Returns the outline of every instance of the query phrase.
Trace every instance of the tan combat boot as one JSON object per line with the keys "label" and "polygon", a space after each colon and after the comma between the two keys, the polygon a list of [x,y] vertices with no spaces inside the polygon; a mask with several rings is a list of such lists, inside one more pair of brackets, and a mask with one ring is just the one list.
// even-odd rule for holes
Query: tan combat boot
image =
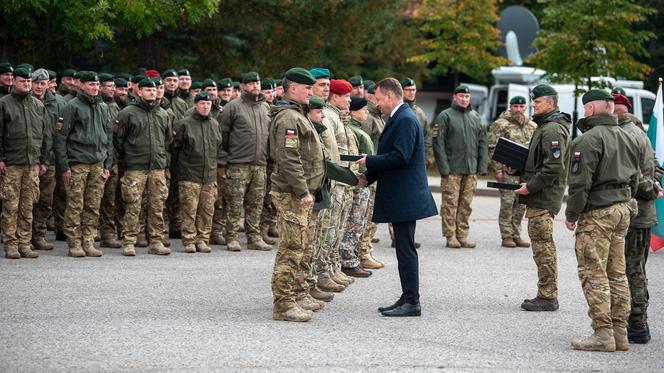
{"label": "tan combat boot", "polygon": [[467,240],[467,238],[458,238],[458,242],[459,242],[462,248],[475,248],[477,243]]}
{"label": "tan combat boot", "polygon": [[349,285],[355,282],[354,278],[347,275],[341,271],[341,269],[335,267],[332,272],[332,279],[335,281],[339,280],[343,282],[342,284],[346,284]]}
{"label": "tan combat boot", "polygon": [[345,286],[333,281],[327,273],[324,273],[320,275],[319,274],[317,282],[319,288],[324,291],[329,292],[341,292],[345,290]]}
{"label": "tan combat boot", "polygon": [[530,247],[530,242],[524,240],[519,237],[514,237],[513,239],[516,245],[516,246],[526,248]]}
{"label": "tan combat boot", "polygon": [[248,243],[247,248],[247,249],[252,250],[264,251],[268,251],[272,250],[272,246],[266,243],[261,239],[259,239]]}
{"label": "tan combat boot", "polygon": [[574,340],[570,343],[574,349],[587,351],[591,351],[614,352],[616,349],[616,345],[613,334],[613,330],[610,328],[602,328],[596,330],[593,334],[583,339]]}
{"label": "tan combat boot", "polygon": [[134,246],[135,245],[128,244],[130,245],[125,245],[123,248],[123,253],[121,253],[125,256],[136,256],[136,252]]}
{"label": "tan combat boot", "polygon": [[502,242],[501,246],[506,247],[513,248],[517,246],[515,242],[512,238],[504,238],[503,240],[502,238]]}
{"label": "tan combat boot", "polygon": [[270,245],[273,245],[277,243],[277,240],[274,238],[270,237],[269,233],[269,229],[261,229],[261,237],[264,242]]}
{"label": "tan combat boot", "polygon": [[15,246],[11,246],[13,247],[5,247],[5,257],[8,259],[19,259],[21,258],[21,254],[19,252],[17,247]]}
{"label": "tan combat boot", "polygon": [[40,237],[36,238],[32,238],[31,242],[35,250],[51,250],[55,249],[53,244],[46,241],[44,237]]}
{"label": "tan combat boot", "polygon": [[140,247],[148,247],[148,241],[146,236],[145,233],[142,233],[137,236],[137,240],[136,241],[135,246]]}
{"label": "tan combat boot", "polygon": [[149,254],[158,255],[168,255],[172,252],[171,251],[170,249],[165,247],[162,242],[157,241],[150,243],[149,250]]}
{"label": "tan combat boot", "polygon": [[241,251],[241,247],[240,243],[236,240],[232,240],[234,241],[229,242],[227,246],[227,250],[237,252]]}
{"label": "tan combat boot", "polygon": [[371,258],[376,262],[379,263],[383,268],[385,265],[386,264],[382,261],[377,259],[373,254],[373,253],[374,252],[370,253]]}
{"label": "tan combat boot", "polygon": [[451,236],[446,238],[447,241],[446,246],[449,248],[461,248],[461,245],[457,238],[453,236]]}
{"label": "tan combat boot", "polygon": [[310,290],[310,295],[315,299],[326,302],[330,302],[334,299],[334,294],[330,292],[327,292],[322,290],[317,286]]}
{"label": "tan combat boot", "polygon": [[86,256],[93,257],[101,257],[103,253],[99,250],[95,248],[93,243],[89,242],[91,243],[84,243],[83,248],[84,253],[85,251]]}
{"label": "tan combat boot", "polygon": [[615,343],[616,351],[628,351],[630,346],[629,345],[628,336],[626,327],[619,327],[613,326],[613,334]]}
{"label": "tan combat boot", "polygon": [[311,299],[305,295],[304,296],[300,296],[296,301],[297,303],[302,309],[311,311],[316,312],[322,309],[321,305]]}
{"label": "tan combat boot", "polygon": [[220,232],[214,232],[216,233],[212,233],[210,237],[210,243],[214,245],[226,245],[226,240],[222,233]]}
{"label": "tan combat boot", "polygon": [[73,246],[70,246],[69,248],[68,255],[72,257],[85,257],[86,255],[85,251],[79,246],[77,245]]}
{"label": "tan combat boot", "polygon": [[38,253],[33,251],[29,246],[25,246],[27,247],[19,247],[18,250],[19,253],[22,258],[38,258],[39,254]]}
{"label": "tan combat boot", "polygon": [[123,244],[112,235],[107,234],[103,234],[101,237],[100,243],[100,247],[107,248],[121,248]]}
{"label": "tan combat boot", "polygon": [[311,320],[313,316],[313,312],[311,311],[301,309],[299,305],[297,305],[283,312],[273,311],[273,320],[279,320],[295,322],[306,322]]}
{"label": "tan combat boot", "polygon": [[205,242],[198,242],[195,244],[196,250],[197,252],[204,253],[211,253],[212,250],[211,249]]}
{"label": "tan combat boot", "polygon": [[196,246],[193,244],[188,244],[184,246],[184,252],[187,253],[196,253]]}
{"label": "tan combat boot", "polygon": [[368,269],[380,269],[384,267],[384,266],[379,263],[375,261],[374,261],[372,257],[368,255],[366,255],[360,259],[360,263],[363,268]]}

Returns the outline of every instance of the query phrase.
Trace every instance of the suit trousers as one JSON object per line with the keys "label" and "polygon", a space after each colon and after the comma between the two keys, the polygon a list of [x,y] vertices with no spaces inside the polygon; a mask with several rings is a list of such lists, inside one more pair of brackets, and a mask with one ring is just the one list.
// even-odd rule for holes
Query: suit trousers
{"label": "suit trousers", "polygon": [[416,225],[416,221],[408,221],[406,222],[392,223],[394,232],[394,237],[397,258],[398,262],[398,268],[402,290],[401,300],[407,303],[414,304],[419,303],[419,272],[418,255],[415,246],[415,242],[414,238]]}

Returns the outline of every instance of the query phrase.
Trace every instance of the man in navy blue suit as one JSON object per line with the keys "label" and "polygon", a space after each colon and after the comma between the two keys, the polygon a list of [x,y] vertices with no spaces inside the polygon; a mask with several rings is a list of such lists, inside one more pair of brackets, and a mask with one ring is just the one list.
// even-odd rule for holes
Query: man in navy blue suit
{"label": "man in navy blue suit", "polygon": [[360,177],[360,184],[369,184],[378,181],[376,193],[373,220],[377,223],[393,223],[396,252],[400,279],[402,288],[402,295],[394,305],[378,308],[382,315],[396,317],[421,315],[421,307],[419,301],[419,275],[418,256],[415,246],[414,237],[417,220],[436,215],[437,210],[428,185],[426,170],[424,138],[422,129],[414,113],[407,104],[403,104],[403,91],[399,82],[393,78],[387,78],[375,84],[376,105],[384,115],[389,114],[389,118],[380,137],[377,154],[372,156],[365,155],[357,162],[367,167],[365,175]]}

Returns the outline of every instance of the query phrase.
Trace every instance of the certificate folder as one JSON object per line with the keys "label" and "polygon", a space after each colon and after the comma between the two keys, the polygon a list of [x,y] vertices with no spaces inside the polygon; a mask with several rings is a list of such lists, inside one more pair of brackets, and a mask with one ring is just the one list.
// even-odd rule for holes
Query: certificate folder
{"label": "certificate folder", "polygon": [[515,170],[517,174],[523,172],[528,155],[528,148],[520,144],[506,138],[500,137],[496,145],[492,158],[492,160],[503,164],[510,167]]}

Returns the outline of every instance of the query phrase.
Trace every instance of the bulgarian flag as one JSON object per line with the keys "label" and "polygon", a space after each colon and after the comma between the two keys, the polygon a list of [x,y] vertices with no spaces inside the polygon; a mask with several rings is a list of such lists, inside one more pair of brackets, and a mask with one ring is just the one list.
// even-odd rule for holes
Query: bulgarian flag
{"label": "bulgarian flag", "polygon": [[[653,112],[649,123],[648,136],[655,152],[656,157],[661,166],[664,160],[664,109],[662,93],[662,78],[660,78]],[[655,201],[658,223],[652,229],[650,248],[655,252],[664,247],[664,199],[660,198]]]}

